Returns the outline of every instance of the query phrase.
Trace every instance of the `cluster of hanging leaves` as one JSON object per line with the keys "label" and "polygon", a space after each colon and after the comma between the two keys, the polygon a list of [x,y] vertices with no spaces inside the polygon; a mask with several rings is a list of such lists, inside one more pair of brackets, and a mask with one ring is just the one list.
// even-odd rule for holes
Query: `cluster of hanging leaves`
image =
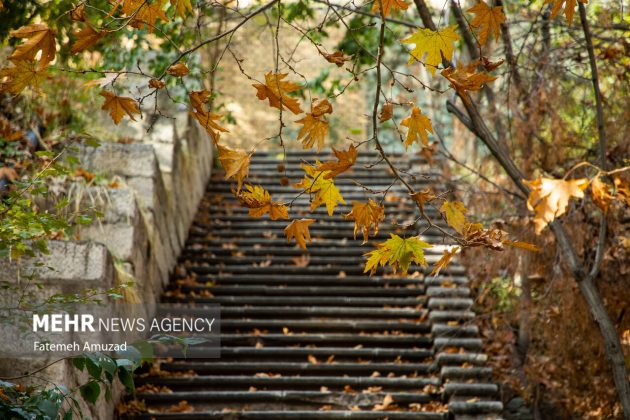
{"label": "cluster of hanging leaves", "polygon": [[[460,38],[454,25],[437,29],[419,28],[400,43],[414,45],[409,52],[409,65],[420,62],[434,78],[438,71],[465,103],[470,103],[470,93],[478,91],[497,78],[490,73],[502,65],[503,60],[493,61],[485,55],[472,62],[452,64],[453,53]],[[225,180],[233,179],[237,185],[233,192],[252,217],[268,217],[273,220],[290,220],[289,208],[286,203],[275,201],[265,187],[248,183],[250,160],[255,151],[229,147],[220,137],[229,131],[220,125],[222,116],[211,111],[209,104],[212,92],[201,90],[189,92],[190,113],[206,131],[216,146],[219,160],[225,171]],[[565,213],[571,198],[583,198],[585,189],[590,185],[594,202],[605,213],[613,201],[629,203],[630,187],[623,179],[602,172],[592,179],[559,180],[540,178],[526,183],[532,191],[527,204],[533,212],[536,231],[541,232],[547,224]],[[314,99],[305,112],[297,96],[304,87],[290,79],[289,74],[270,71],[263,75],[265,80],[252,84],[256,98],[281,112],[301,117],[293,122],[299,126],[296,140],[306,149],[316,148],[318,152],[325,146],[329,131],[329,118],[334,109],[328,98]],[[425,218],[425,206],[430,205],[436,208],[450,229],[441,231],[458,245],[445,250],[441,258],[433,268],[433,275],[445,268],[460,248],[480,246],[500,251],[506,245],[537,251],[534,245],[509,239],[507,233],[499,229],[489,229],[468,219],[466,208],[462,202],[448,200],[428,189],[411,194],[411,198]],[[17,95],[27,88],[37,90],[56,54],[57,34],[44,23],[33,23],[11,32],[11,36],[22,40],[9,57],[10,64],[0,70],[0,91]],[[338,205],[346,203],[335,183],[335,177],[351,169],[357,160],[357,149],[352,145],[346,150],[333,150],[337,160],[303,165],[304,178],[293,186],[312,197],[310,211],[324,205],[332,217]],[[157,22],[168,22],[171,18],[188,16],[194,8],[188,0],[156,0],[109,0],[111,7],[105,18],[119,18],[129,28],[154,32]],[[404,238],[393,235],[367,254],[365,271],[372,273],[379,267],[388,265],[405,273],[412,263],[426,265],[424,250],[432,246],[416,237]],[[431,119],[415,104],[409,103],[409,114],[398,123],[406,129],[404,144],[406,148],[417,145],[421,148],[420,152],[430,164],[437,145],[428,141],[434,130]],[[480,47],[498,38],[506,19],[501,6],[490,7],[484,0],[469,9],[469,26]],[[77,28],[70,41],[70,53],[78,54],[92,49],[107,38],[113,30],[92,25],[83,3],[68,11]],[[385,217],[385,207],[371,199],[366,202],[352,201],[352,209],[344,218],[354,221],[354,237],[360,233],[365,244],[371,232],[375,236]],[[100,93],[104,100],[102,107],[117,125],[126,117],[134,121],[141,113],[138,100],[103,89]],[[185,78],[191,71],[182,60],[183,54],[160,75],[148,78],[147,85],[156,92],[166,87],[165,78]],[[288,241],[294,240],[304,250],[312,240],[308,229],[315,221],[311,219],[291,219],[285,230]],[[377,0],[372,3],[372,12],[385,17],[396,11],[406,10],[409,5],[405,0]],[[563,9],[568,23],[572,22],[576,0],[545,0],[553,4],[551,14],[553,18]],[[329,64],[340,67],[353,58],[340,51],[327,53],[317,50]],[[382,106],[378,119],[381,124],[394,118],[394,107],[406,105],[387,102]]]}
{"label": "cluster of hanging leaves", "polygon": [[[604,172],[600,172],[590,180],[586,178],[568,179],[553,179],[542,177],[530,181],[524,180],[525,184],[532,190],[527,201],[528,209],[535,212],[534,221],[536,232],[541,233],[547,225],[567,212],[571,198],[581,199],[585,197],[585,191],[590,184],[591,197],[593,202],[602,212],[607,213],[612,203],[630,206],[630,184],[619,176],[610,177]],[[611,178],[612,182],[607,181],[606,178]]]}

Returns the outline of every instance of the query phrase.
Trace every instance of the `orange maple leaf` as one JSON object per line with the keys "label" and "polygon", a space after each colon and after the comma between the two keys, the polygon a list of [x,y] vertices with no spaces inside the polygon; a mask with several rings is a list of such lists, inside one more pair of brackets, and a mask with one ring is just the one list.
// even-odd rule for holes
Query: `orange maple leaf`
{"label": "orange maple leaf", "polygon": [[483,0],[467,11],[476,15],[470,22],[470,26],[479,29],[479,42],[481,45],[485,45],[490,34],[496,39],[498,39],[500,35],[500,24],[505,22],[505,16],[501,6],[489,7]]}
{"label": "orange maple leaf", "polygon": [[90,48],[98,42],[107,34],[106,30],[97,31],[88,24],[80,30],[73,33],[73,34],[77,39],[72,46],[71,51],[72,54],[76,54],[84,51]]}
{"label": "orange maple leaf", "polygon": [[110,116],[117,126],[125,115],[127,115],[135,122],[134,114],[141,114],[138,104],[133,98],[118,96],[111,92],[106,90],[100,91],[100,96],[104,96],[105,101],[101,109],[108,110]]}
{"label": "orange maple leaf", "polygon": [[407,127],[408,127],[405,143],[406,148],[417,142],[419,138],[425,146],[428,146],[428,136],[427,132],[433,133],[431,121],[426,115],[422,114],[420,108],[414,106],[411,115],[401,121],[401,125]]}
{"label": "orange maple leaf", "polygon": [[107,0],[113,4],[112,8],[108,14],[105,18],[112,16],[119,7],[121,7],[122,13],[128,16],[132,15],[144,2],[143,0]]}
{"label": "orange maple leaf", "polygon": [[136,7],[138,2],[140,5],[130,23],[131,26],[137,29],[142,29],[146,27],[147,32],[152,32],[155,27],[156,21],[159,19],[165,22],[170,21],[164,11],[164,6],[165,0],[156,0],[150,4],[145,1],[137,2]]}
{"label": "orange maple leaf", "polygon": [[442,269],[446,268],[449,263],[451,262],[452,258],[456,255],[459,250],[459,246],[455,246],[450,249],[445,249],[442,256],[435,264],[432,271],[431,270],[430,276],[437,276]]}
{"label": "orange maple leaf", "polygon": [[240,203],[249,209],[249,215],[253,217],[261,217],[266,214],[270,215],[271,220],[288,219],[288,208],[281,202],[273,202],[271,196],[267,190],[260,186],[245,185],[246,191],[245,191],[236,195]]}
{"label": "orange maple leaf", "polygon": [[209,101],[211,95],[210,91],[204,89],[199,91],[190,91],[189,98],[194,109],[199,112],[206,112],[205,104]]}
{"label": "orange maple leaf", "polygon": [[379,223],[384,220],[384,206],[377,204],[374,200],[370,199],[367,203],[363,203],[356,201],[352,202],[353,207],[350,213],[344,216],[348,220],[354,220],[354,238],[356,238],[358,230],[362,230],[364,239],[363,243],[367,243],[370,229],[373,225],[373,234],[377,236]]}
{"label": "orange maple leaf", "polygon": [[210,136],[214,143],[218,143],[219,137],[219,132],[228,132],[228,130],[219,125],[215,121],[221,118],[220,114],[213,113],[207,110],[205,106],[210,97],[210,92],[206,90],[200,91],[193,91],[188,95],[194,110],[191,114],[207,132]]}
{"label": "orange maple leaf", "polygon": [[8,59],[13,61],[22,60],[34,60],[38,52],[41,51],[41,56],[38,67],[40,69],[44,68],[55,58],[56,50],[55,31],[49,28],[46,24],[40,23],[34,23],[10,32],[10,36],[14,37],[27,39],[27,41],[17,47]]}
{"label": "orange maple leaf", "polygon": [[150,88],[157,89],[162,89],[167,85],[163,81],[153,78],[151,80],[150,78],[148,85]]}
{"label": "orange maple leaf", "polygon": [[287,242],[291,242],[291,239],[295,238],[297,245],[306,251],[306,241],[308,240],[309,244],[313,242],[310,235],[309,226],[316,221],[313,219],[301,219],[299,220],[293,220],[284,230],[287,237]]}
{"label": "orange maple leaf", "polygon": [[564,5],[564,13],[567,20],[570,25],[572,24],[575,8],[578,2],[580,3],[587,4],[589,0],[545,0],[545,4],[553,3],[553,4],[550,16],[551,18],[555,18],[563,7]]}
{"label": "orange maple leaf", "polygon": [[233,149],[229,147],[218,144],[217,146],[218,152],[218,158],[225,171],[225,178],[226,180],[232,177],[236,178],[238,185],[238,190],[240,193],[243,181],[248,175],[250,160],[254,150],[248,152],[242,149]]}
{"label": "orange maple leaf", "polygon": [[86,4],[82,3],[77,6],[71,10],[70,15],[72,20],[75,21],[83,22],[86,20],[85,17],[85,10],[84,12],[85,5]]}
{"label": "orange maple leaf", "polygon": [[477,71],[478,61],[475,61],[465,66],[460,63],[457,64],[457,68],[449,67],[441,71],[441,75],[447,79],[451,85],[460,95],[466,103],[470,103],[470,99],[467,94],[467,92],[481,90],[486,83],[496,80],[496,77],[484,72]]}
{"label": "orange maple leaf", "polygon": [[182,77],[188,74],[189,70],[187,66],[183,63],[178,63],[169,67],[166,72],[170,75],[176,77]]}
{"label": "orange maple leaf", "polygon": [[337,162],[327,162],[319,164],[317,168],[318,171],[329,171],[324,175],[324,179],[331,179],[351,168],[355,164],[357,156],[357,151],[354,145],[350,145],[347,151],[332,149],[337,158]]}
{"label": "orange maple leaf", "polygon": [[299,114],[303,112],[297,99],[289,97],[287,93],[293,92],[301,89],[300,86],[291,82],[282,80],[288,75],[285,73],[276,73],[268,72],[265,76],[265,84],[258,83],[251,85],[257,89],[256,97],[261,100],[268,99],[270,106],[279,109],[286,109],[295,114]]}
{"label": "orange maple leaf", "polygon": [[185,18],[187,14],[188,13],[193,11],[193,8],[190,0],[170,0],[171,5],[175,8],[176,12],[177,15],[183,18]]}
{"label": "orange maple leaf", "polygon": [[199,112],[195,111],[191,113],[194,117],[210,136],[214,143],[217,143],[219,140],[219,132],[228,132],[228,130],[219,125],[215,121],[220,119],[221,115],[216,113],[208,112]]}
{"label": "orange maple leaf", "polygon": [[352,56],[347,56],[342,52],[344,51],[337,51],[333,53],[325,53],[321,51],[320,50],[320,54],[329,62],[338,66],[338,67],[342,67],[346,61],[348,61],[352,60]]}
{"label": "orange maple leaf", "polygon": [[435,199],[436,197],[434,193],[430,188],[425,188],[427,189],[410,194],[411,199],[416,203],[421,211],[423,211],[425,203],[429,202]]}
{"label": "orange maple leaf", "polygon": [[392,102],[387,102],[382,106],[381,111],[379,114],[379,123],[383,123],[389,120],[393,117],[393,110],[394,106]]}
{"label": "orange maple leaf", "polygon": [[402,0],[374,0],[373,5],[371,9],[373,13],[380,13],[380,6],[382,3],[383,9],[383,16],[388,16],[391,10],[391,9],[404,10],[408,9],[408,4]]}

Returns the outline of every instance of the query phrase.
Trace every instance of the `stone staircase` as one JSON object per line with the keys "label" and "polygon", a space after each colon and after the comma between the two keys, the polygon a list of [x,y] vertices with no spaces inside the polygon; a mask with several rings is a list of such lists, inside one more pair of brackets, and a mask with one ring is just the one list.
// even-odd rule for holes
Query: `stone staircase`
{"label": "stone staircase", "polygon": [[[330,218],[322,206],[310,214],[308,193],[293,201],[290,218],[316,218],[310,230],[313,241],[306,252],[286,240],[283,229],[289,222],[250,218],[231,193],[220,172],[210,182],[168,291],[163,296],[163,302],[189,301],[221,304],[221,358],[162,361],[159,366],[160,375],[141,374],[136,377],[137,399],[144,401],[149,411],[137,418],[168,419],[409,419],[498,418],[502,410],[497,386],[491,383],[491,369],[483,366],[486,359],[471,309],[472,301],[464,268],[455,261],[437,277],[426,277],[427,269],[412,265],[407,277],[394,277],[387,268],[370,277],[363,273],[364,256],[373,247],[353,238],[353,222],[344,220],[353,200],[381,199],[368,191],[388,191],[385,200],[386,218],[372,243],[386,240],[391,232],[410,235],[424,230],[422,222],[404,232],[403,226],[416,218],[413,204],[399,185],[392,185],[393,175],[375,154],[361,154],[353,170],[335,178],[347,205],[338,207]],[[250,168],[250,182],[267,188],[275,201],[292,201],[298,190],[290,186],[304,177],[299,162],[316,160],[313,154],[296,152],[281,160],[275,154],[255,153]],[[440,178],[418,158],[410,155],[393,156],[399,167],[416,177],[406,176],[417,189]],[[439,259],[443,248],[437,246],[426,253],[430,265]],[[442,238],[430,230],[422,236],[431,244],[443,244]],[[285,165],[289,186],[281,183],[280,164]],[[433,175],[430,181],[419,173]]]}

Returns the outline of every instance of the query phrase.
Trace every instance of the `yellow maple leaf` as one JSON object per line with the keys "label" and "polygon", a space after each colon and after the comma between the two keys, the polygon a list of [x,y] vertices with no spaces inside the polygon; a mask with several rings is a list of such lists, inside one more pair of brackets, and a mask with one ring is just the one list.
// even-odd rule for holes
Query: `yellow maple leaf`
{"label": "yellow maple leaf", "polygon": [[227,132],[229,131],[215,122],[221,118],[220,114],[213,113],[207,110],[205,106],[210,97],[210,92],[206,90],[201,91],[194,91],[190,92],[189,97],[192,106],[194,110],[191,114],[207,132],[210,136],[214,143],[218,143],[219,137],[219,132]]}
{"label": "yellow maple leaf", "polygon": [[41,69],[47,66],[55,58],[56,50],[55,31],[49,28],[46,24],[40,23],[36,23],[24,26],[16,30],[10,32],[11,37],[26,39],[26,42],[16,47],[15,51],[11,55],[9,59],[13,61],[24,60],[34,60],[38,52],[41,51],[41,56],[38,67]]}
{"label": "yellow maple leaf", "polygon": [[467,210],[462,202],[456,201],[453,202],[449,201],[445,201],[440,208],[440,211],[444,213],[446,217],[447,224],[457,231],[458,233],[462,233],[466,223],[465,212],[466,214]]}
{"label": "yellow maple leaf", "polygon": [[325,99],[324,99],[312,107],[311,113],[307,113],[305,117],[295,122],[302,124],[303,125],[298,134],[298,141],[302,140],[303,149],[309,149],[315,144],[317,144],[317,151],[319,152],[324,144],[325,138],[328,133],[329,125],[325,117],[325,114],[332,113],[332,105]]}
{"label": "yellow maple leaf", "polygon": [[33,60],[20,60],[15,62],[13,66],[0,69],[0,92],[8,92],[14,95],[20,94],[25,88],[30,87],[37,91],[40,83],[47,75],[47,70],[44,68],[39,68]]}
{"label": "yellow maple leaf", "polygon": [[457,25],[452,25],[440,31],[434,31],[424,28],[420,28],[408,38],[402,40],[401,42],[405,43],[416,44],[410,53],[409,65],[416,61],[422,62],[422,58],[426,53],[426,58],[423,63],[434,76],[438,66],[442,61],[442,55],[447,60],[451,61],[454,49],[454,42],[460,39],[455,31]]}
{"label": "yellow maple leaf", "polygon": [[487,83],[496,80],[496,78],[485,72],[481,72],[477,71],[478,61],[475,61],[465,66],[458,62],[456,69],[449,67],[441,71],[441,75],[447,79],[451,85],[461,96],[466,103],[471,103],[466,92],[473,91],[479,91]]}
{"label": "yellow maple leaf", "polygon": [[112,16],[119,7],[121,7],[122,13],[128,16],[132,15],[146,1],[142,0],[107,0],[113,5],[111,10],[105,18]]}
{"label": "yellow maple leaf", "polygon": [[478,37],[480,45],[485,45],[489,35],[497,39],[500,37],[500,27],[501,23],[505,22],[505,17],[501,6],[490,7],[483,1],[480,2],[467,11],[476,15],[470,22],[470,26],[479,29]]}
{"label": "yellow maple leaf", "polygon": [[533,244],[527,242],[519,241],[503,240],[503,244],[513,247],[519,248],[527,250],[534,252],[541,252],[541,249]]}
{"label": "yellow maple leaf", "polygon": [[610,193],[610,186],[601,180],[600,176],[596,176],[591,183],[591,189],[593,202],[605,213],[607,213],[610,203],[613,197]]}
{"label": "yellow maple leaf", "polygon": [[288,75],[285,73],[278,73],[268,72],[265,76],[265,84],[258,83],[251,85],[257,89],[257,94],[258,99],[263,100],[268,99],[270,106],[279,109],[287,109],[293,113],[298,114],[303,112],[297,99],[289,97],[287,93],[293,92],[301,89],[300,86],[291,82],[282,80]]}
{"label": "yellow maple leaf", "polygon": [[404,238],[394,234],[390,234],[391,238],[382,243],[377,244],[377,248],[363,255],[367,257],[364,272],[370,272],[370,275],[374,274],[379,266],[391,265],[395,273],[399,268],[403,274],[406,274],[412,262],[426,267],[426,261],[424,255],[424,249],[432,247],[431,245],[419,239],[418,237]]}
{"label": "yellow maple leaf", "polygon": [[165,22],[170,21],[164,11],[164,6],[165,0],[156,0],[151,3],[144,1],[140,2],[140,5],[130,23],[131,26],[137,29],[143,29],[146,27],[147,32],[152,32],[155,27],[156,21],[159,19]]}
{"label": "yellow maple leaf", "polygon": [[71,48],[71,53],[76,54],[84,51],[90,48],[103,38],[107,34],[106,30],[97,31],[88,24],[86,24],[85,27],[80,30],[73,33],[73,34],[77,39]]}
{"label": "yellow maple leaf", "polygon": [[380,5],[382,2],[383,10],[383,16],[388,16],[391,10],[391,9],[404,10],[408,9],[408,4],[402,0],[373,0],[372,12],[378,14],[380,11]]}
{"label": "yellow maple leaf", "polygon": [[303,188],[305,192],[315,195],[312,199],[310,210],[312,211],[321,205],[325,203],[329,216],[331,217],[338,202],[345,204],[344,200],[338,189],[335,185],[333,179],[325,179],[329,171],[318,171],[316,167],[320,165],[317,161],[315,166],[302,164],[302,168],[306,173],[304,179],[299,183],[293,186],[297,188]]}
{"label": "yellow maple leaf", "polygon": [[135,122],[134,114],[141,114],[138,104],[134,98],[118,96],[111,92],[106,90],[100,91],[100,96],[104,96],[105,101],[101,109],[108,110],[110,116],[117,126],[125,115],[126,115]]}
{"label": "yellow maple leaf", "polygon": [[580,3],[587,4],[588,0],[545,0],[545,4],[553,3],[553,4],[550,16],[551,18],[555,18],[563,7],[564,5],[564,13],[568,23],[571,25],[572,24],[575,8],[578,2]]}
{"label": "yellow maple leaf", "polygon": [[541,177],[531,181],[524,180],[523,182],[531,189],[527,202],[528,209],[535,212],[534,221],[536,233],[540,233],[544,229],[546,225],[565,213],[569,203],[570,197],[583,198],[585,189],[588,185],[588,180],[583,178],[574,180],[552,179]]}
{"label": "yellow maple leaf", "polygon": [[250,161],[253,151],[249,152],[242,149],[233,149],[227,146],[217,144],[218,155],[218,159],[225,171],[225,179],[227,180],[233,177],[238,181],[238,190],[240,193],[243,181],[248,175]]}
{"label": "yellow maple leaf", "polygon": [[433,133],[433,129],[431,121],[426,115],[423,114],[419,107],[414,106],[410,115],[401,121],[401,125],[408,128],[405,143],[406,148],[412,145],[420,139],[425,146],[428,146],[428,136],[427,132]]}
{"label": "yellow maple leaf", "polygon": [[266,214],[269,214],[271,220],[288,219],[288,208],[281,202],[273,202],[270,193],[262,187],[260,186],[245,185],[246,191],[237,194],[240,203],[249,209],[249,215],[253,217],[261,217]]}
{"label": "yellow maple leaf", "polygon": [[176,14],[181,17],[184,18],[186,17],[187,13],[191,13],[193,10],[193,8],[190,0],[170,0],[171,5],[175,8]]}
{"label": "yellow maple leaf", "polygon": [[347,151],[332,149],[337,159],[337,162],[330,162],[320,163],[317,167],[317,171],[329,171],[324,177],[324,179],[331,179],[351,168],[355,164],[357,157],[357,151],[354,145],[350,145]]}
{"label": "yellow maple leaf", "polygon": [[429,275],[432,276],[437,276],[443,268],[445,269],[459,250],[459,246],[455,246],[450,249],[445,249],[441,257],[435,264],[432,271]]}
{"label": "yellow maple leaf", "polygon": [[302,219],[298,220],[296,219],[291,222],[284,230],[287,237],[287,242],[291,242],[291,239],[295,238],[296,242],[302,249],[306,250],[306,241],[308,240],[309,244],[313,242],[310,235],[309,226],[316,221],[313,219]]}
{"label": "yellow maple leaf", "polygon": [[352,201],[353,208],[349,214],[345,215],[345,219],[354,220],[354,239],[356,239],[358,230],[362,230],[364,239],[363,243],[366,243],[368,239],[370,230],[373,225],[373,234],[377,236],[379,223],[384,220],[384,206],[377,204],[374,200],[370,199],[367,203],[362,203],[358,201]]}

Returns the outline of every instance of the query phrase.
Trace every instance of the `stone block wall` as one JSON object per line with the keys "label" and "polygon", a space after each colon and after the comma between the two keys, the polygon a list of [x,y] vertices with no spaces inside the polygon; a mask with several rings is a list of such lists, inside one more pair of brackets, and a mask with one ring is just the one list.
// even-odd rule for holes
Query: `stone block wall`
{"label": "stone block wall", "polygon": [[[39,296],[49,296],[55,293],[71,293],[89,288],[106,289],[118,285],[121,269],[135,280],[133,298],[140,302],[156,302],[175,265],[211,173],[212,163],[212,143],[203,130],[189,120],[181,135],[174,124],[161,127],[158,136],[151,136],[142,143],[125,144],[107,143],[96,148],[81,146],[78,155],[82,167],[90,172],[111,177],[118,181],[118,188],[101,188],[97,191],[85,190],[77,200],[82,205],[91,205],[104,215],[90,225],[78,228],[79,241],[53,241],[49,243],[50,254],[25,262],[19,271],[13,262],[0,261],[0,276],[1,280],[20,281],[18,272],[34,272],[44,287]],[[67,362],[60,362],[37,374],[54,383],[61,383],[70,388],[85,382],[85,378]],[[9,378],[38,369],[54,359],[26,360],[0,359],[0,377]],[[106,403],[102,397],[96,407],[84,407],[89,418],[106,419],[113,418],[114,404],[121,394],[120,387],[114,390],[112,403]],[[52,269],[37,267],[35,262],[40,262]],[[0,294],[0,300],[5,301],[11,297]],[[26,378],[29,383],[39,382],[32,378]]]}

